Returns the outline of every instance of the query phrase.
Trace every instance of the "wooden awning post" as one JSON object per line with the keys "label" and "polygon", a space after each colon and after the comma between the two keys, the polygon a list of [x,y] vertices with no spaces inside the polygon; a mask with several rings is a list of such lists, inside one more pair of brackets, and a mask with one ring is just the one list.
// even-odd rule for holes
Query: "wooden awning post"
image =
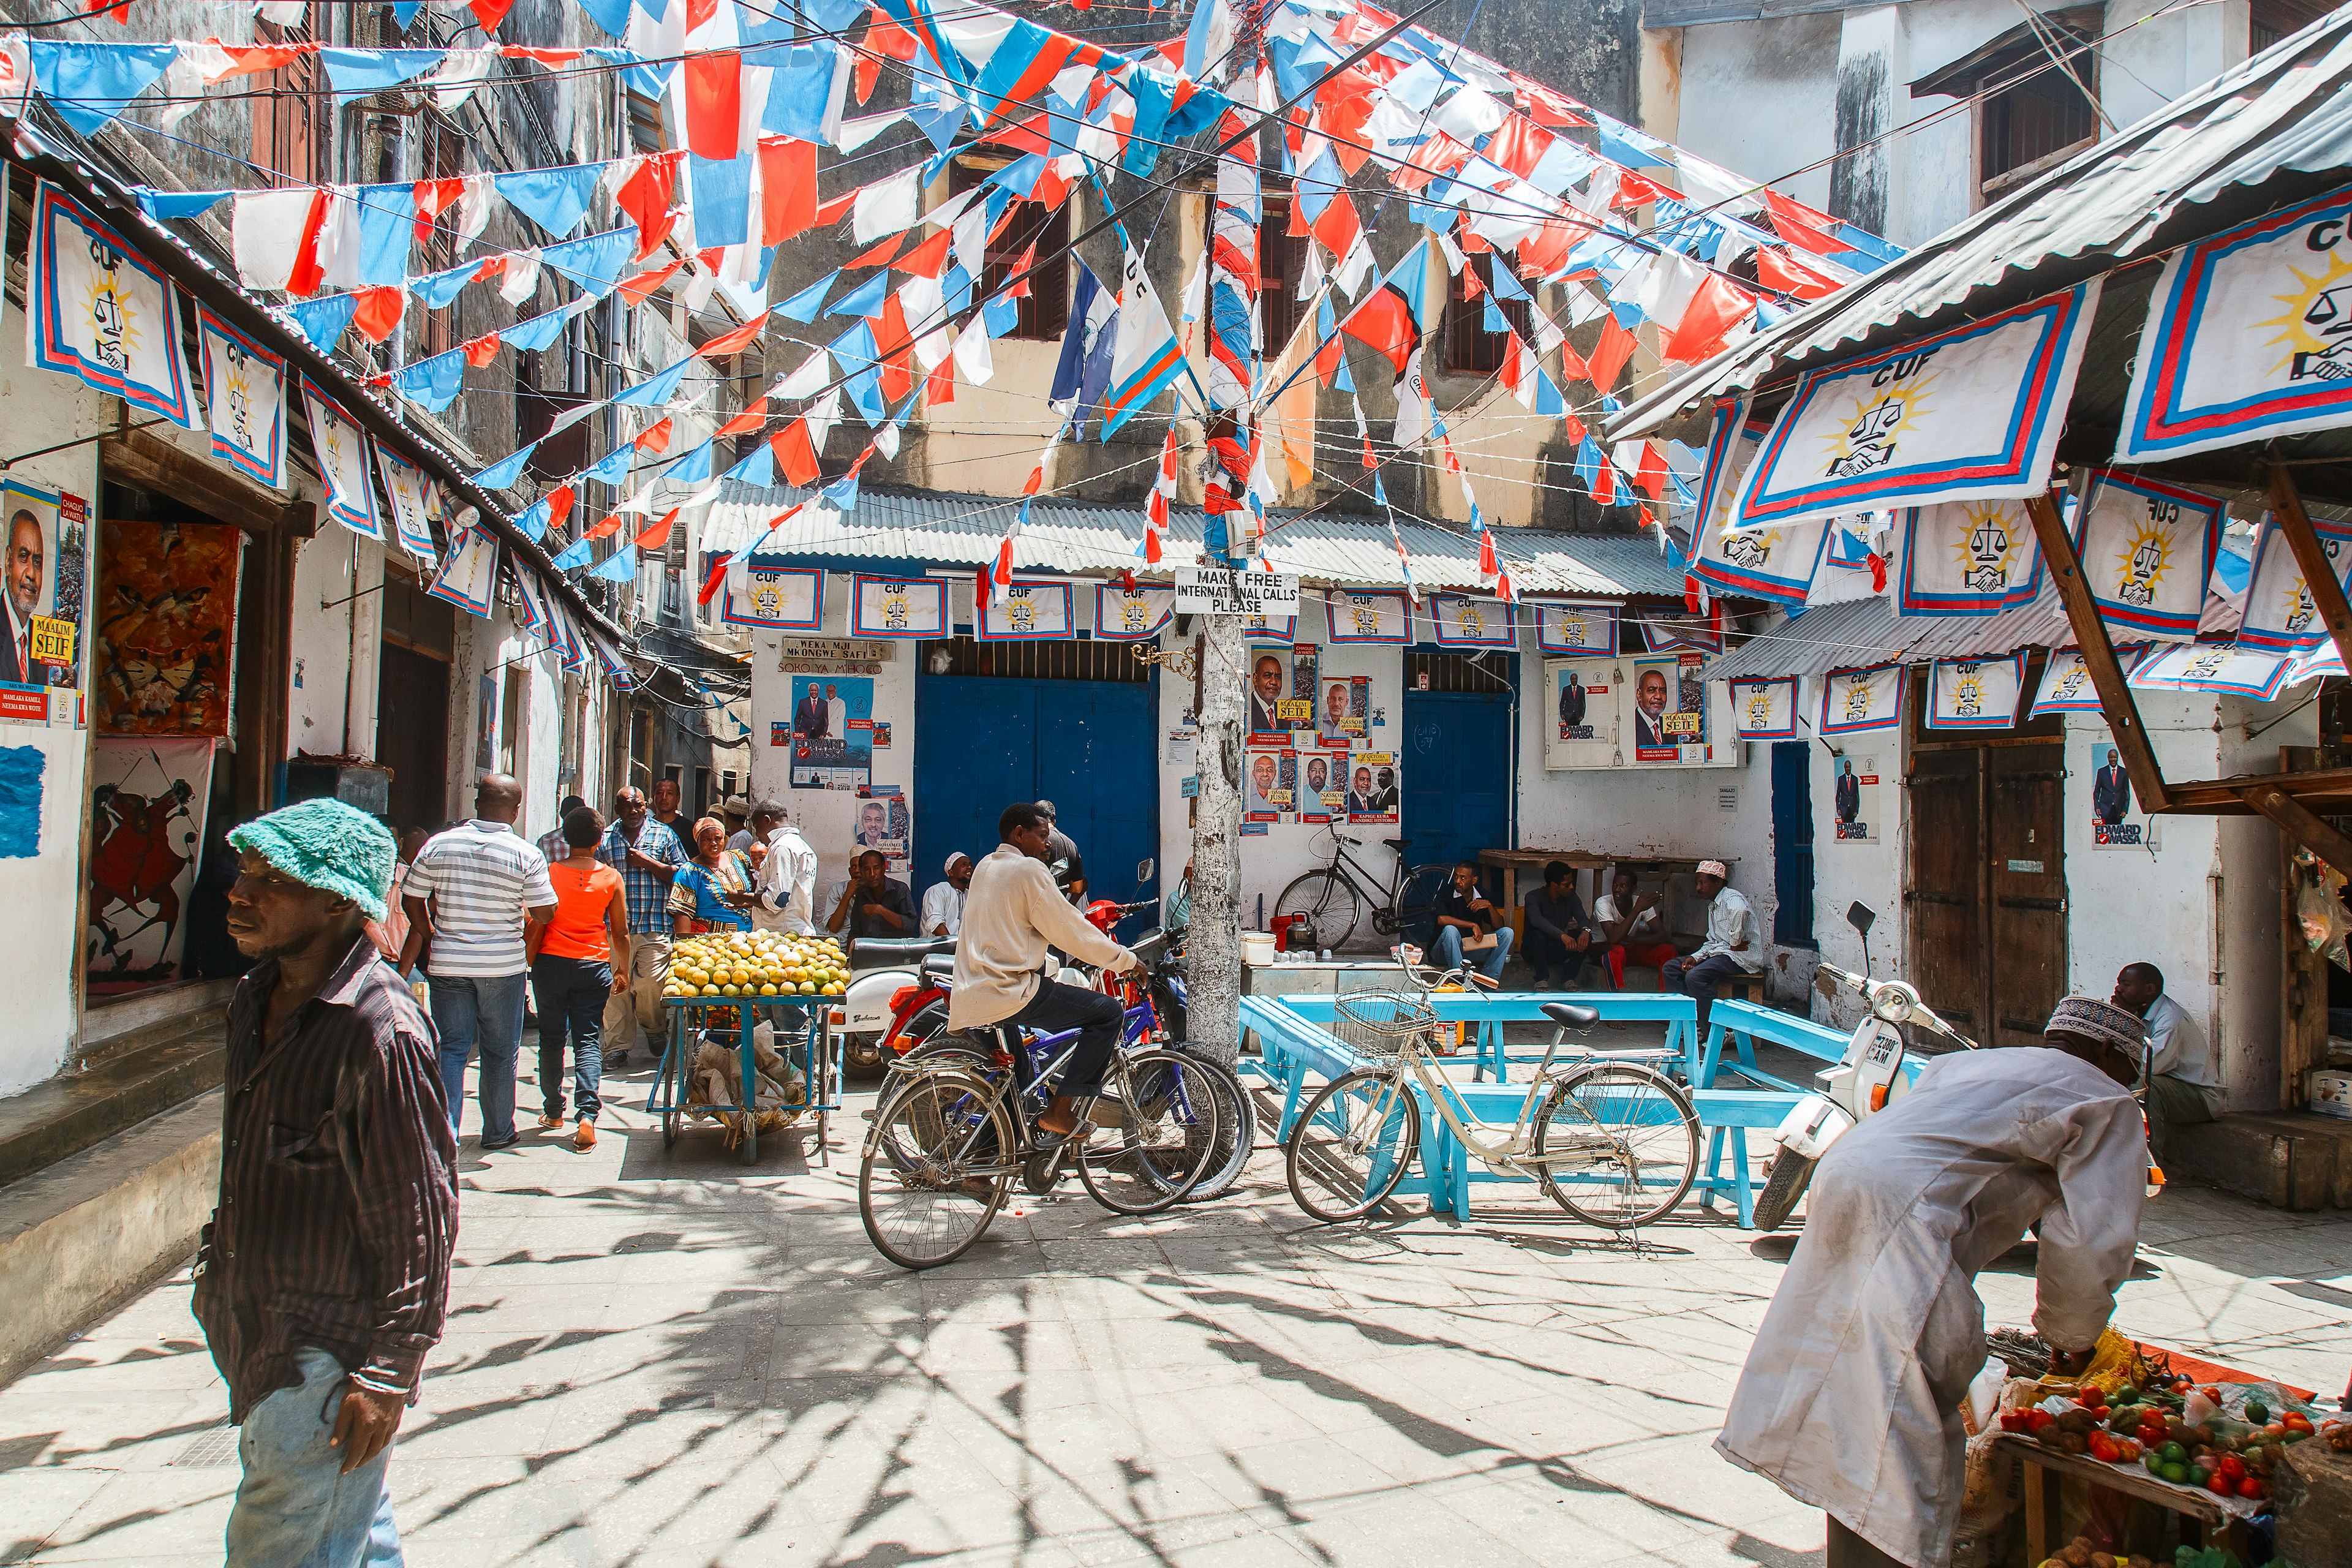
{"label": "wooden awning post", "polygon": [[2049,492],[2027,498],[2025,505],[2036,531],[2044,561],[2058,589],[2074,633],[2142,809],[2153,813],[2167,810],[2172,801],[2105,626],[2100,617],[2061,512]]}
{"label": "wooden awning post", "polygon": [[2327,629],[2347,669],[2352,669],[2352,605],[2348,605],[2335,563],[2313,527],[2287,466],[2274,460],[2270,468],[2269,501],[2273,517],[2291,547],[2316,613]]}

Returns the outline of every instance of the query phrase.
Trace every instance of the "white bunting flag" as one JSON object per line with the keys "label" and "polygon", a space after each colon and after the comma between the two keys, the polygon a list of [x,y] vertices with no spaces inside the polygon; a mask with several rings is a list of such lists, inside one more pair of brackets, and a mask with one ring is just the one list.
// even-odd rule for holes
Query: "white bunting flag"
{"label": "white bunting flag", "polygon": [[287,374],[285,360],[199,306],[204,387],[213,455],[256,481],[274,489],[285,489]]}
{"label": "white bunting flag", "polygon": [[[2318,616],[2303,570],[2274,517],[2265,514],[2257,537],[2242,624],[2237,639],[2241,646],[2272,651],[2297,651],[2313,647],[2329,639],[2327,629]],[[2352,525],[2314,517],[2311,521],[2315,535],[2330,559],[2339,586],[2352,574]]]}
{"label": "white bunting flag", "polygon": [[328,516],[362,536],[382,542],[383,535],[367,458],[368,441],[362,429],[305,376],[302,383],[302,395],[319,470],[328,489]]}

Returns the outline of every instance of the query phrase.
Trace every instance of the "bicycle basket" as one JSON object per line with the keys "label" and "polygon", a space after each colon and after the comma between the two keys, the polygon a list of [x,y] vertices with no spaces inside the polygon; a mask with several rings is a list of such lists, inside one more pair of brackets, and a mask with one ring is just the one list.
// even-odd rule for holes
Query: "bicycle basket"
{"label": "bicycle basket", "polygon": [[1394,993],[1360,992],[1339,996],[1335,1003],[1331,1032],[1371,1067],[1393,1065],[1405,1041],[1417,1036],[1425,1036],[1439,1026],[1438,1015],[1421,997]]}

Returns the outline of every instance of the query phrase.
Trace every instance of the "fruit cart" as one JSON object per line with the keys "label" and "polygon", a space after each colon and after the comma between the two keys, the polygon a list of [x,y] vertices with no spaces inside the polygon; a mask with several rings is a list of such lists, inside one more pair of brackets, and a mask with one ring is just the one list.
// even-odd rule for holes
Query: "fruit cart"
{"label": "fruit cart", "polygon": [[[688,1116],[740,1117],[741,1162],[755,1162],[761,1117],[778,1131],[814,1113],[819,1157],[828,1160],[829,1112],[839,1108],[841,1063],[823,1025],[824,1003],[841,994],[847,979],[847,960],[831,939],[772,932],[715,931],[681,938],[673,948],[664,999],[668,1021],[665,1048],[646,1110],[661,1120],[665,1150],[672,1146]],[[729,1070],[740,1088],[730,1103],[715,1093],[698,1103],[692,1098],[695,1081],[716,1077],[704,1049],[713,1046],[735,1058]],[[772,1028],[777,1071],[765,1070],[755,1045],[757,1026],[764,1021]],[[778,1092],[762,1097],[763,1079]],[[793,1077],[798,1079],[799,1099],[791,1096]]]}
{"label": "fruit cart", "polygon": [[[801,1104],[783,1106],[786,1128],[811,1113],[815,1114],[818,1155],[828,1163],[829,1112],[839,1108],[839,1058],[829,1047],[821,1013],[797,1000],[761,997],[712,1000],[670,996],[664,1000],[668,1025],[664,1052],[646,1109],[660,1120],[665,1151],[672,1147],[688,1116],[741,1115],[740,1161],[747,1165],[756,1163],[760,1116],[779,1108],[760,1104],[757,1089],[761,1074],[751,1044],[758,1023],[771,1025],[778,1054],[799,1073],[804,1097]],[[691,1080],[702,1041],[731,1027],[737,1044],[732,1050],[740,1067],[740,1091],[732,1103],[691,1102]]]}

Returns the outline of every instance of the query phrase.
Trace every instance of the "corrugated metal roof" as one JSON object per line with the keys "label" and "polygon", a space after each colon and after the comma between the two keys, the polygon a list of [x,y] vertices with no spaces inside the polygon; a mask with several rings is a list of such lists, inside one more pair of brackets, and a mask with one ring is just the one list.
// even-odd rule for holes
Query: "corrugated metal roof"
{"label": "corrugated metal roof", "polygon": [[[2340,184],[2352,152],[2352,8],[2344,6],[2000,199],[1947,233],[1633,403],[1607,426],[1610,440],[1644,433],[1691,405],[2017,304]],[[2144,306],[2119,300],[2136,333]]]}
{"label": "corrugated metal roof", "polygon": [[[848,514],[811,506],[783,523],[761,558],[813,557],[976,567],[992,563],[1019,498],[866,488]],[[1568,533],[1506,527],[1494,530],[1497,552],[1520,593],[1681,597],[1682,575],[1645,536]],[[1104,575],[1134,569],[1140,577],[1169,576],[1166,562],[1157,574],[1144,569],[1138,552],[1146,521],[1141,506],[1039,497],[1014,546],[1017,569]],[[1267,554],[1276,569],[1314,583],[1361,587],[1404,586],[1385,519],[1278,511],[1270,517]],[[804,492],[788,488],[761,489],[735,482],[725,485],[703,529],[701,549],[711,552],[743,549],[757,541],[769,519],[803,500]],[[1399,520],[1416,583],[1423,588],[1478,588],[1478,546],[1465,534]],[[1202,537],[1205,513],[1173,508],[1166,540],[1171,558],[1190,560]]]}
{"label": "corrugated metal roof", "polygon": [[1895,661],[1916,663],[1937,659],[1999,656],[2024,647],[2071,647],[2074,641],[2062,602],[2053,590],[2023,607],[1984,617],[1899,617],[1892,599],[1878,596],[1811,608],[1707,662],[1703,673],[1708,679],[1795,675],[1820,676],[1833,669]]}

